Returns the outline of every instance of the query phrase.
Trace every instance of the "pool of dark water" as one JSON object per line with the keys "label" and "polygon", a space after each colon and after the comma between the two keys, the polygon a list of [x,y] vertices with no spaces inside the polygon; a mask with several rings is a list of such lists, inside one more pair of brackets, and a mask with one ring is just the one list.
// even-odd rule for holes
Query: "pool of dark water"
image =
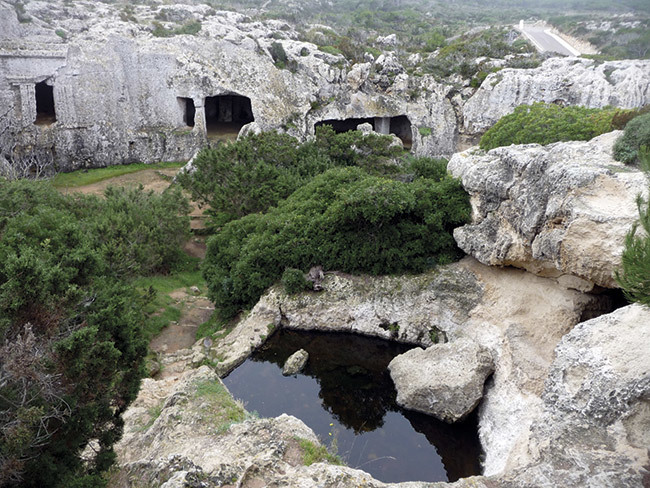
{"label": "pool of dark water", "polygon": [[[303,420],[331,450],[335,450],[348,466],[365,470],[377,479],[387,482],[412,481],[454,481],[462,477],[480,474],[480,449],[475,415],[461,423],[450,425],[428,416],[402,409],[395,403],[396,391],[386,367],[393,357],[406,351],[408,347],[381,340],[348,334],[310,333],[282,330],[275,334],[248,360],[223,380],[234,397],[242,400],[249,411],[256,411],[261,417],[272,417],[287,413]],[[309,352],[309,360],[301,374],[285,377],[281,371],[285,361],[292,353],[301,348]]]}

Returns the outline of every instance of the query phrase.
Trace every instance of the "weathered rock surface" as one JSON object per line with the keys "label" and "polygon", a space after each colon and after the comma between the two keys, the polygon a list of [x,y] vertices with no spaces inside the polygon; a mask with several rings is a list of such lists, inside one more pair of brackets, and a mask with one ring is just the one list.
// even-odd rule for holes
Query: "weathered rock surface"
{"label": "weathered rock surface", "polygon": [[309,358],[309,353],[302,348],[291,355],[286,361],[283,367],[282,374],[287,376],[296,374],[300,372],[305,366]]}
{"label": "weathered rock surface", "polygon": [[614,274],[619,265],[625,235],[639,216],[635,202],[637,194],[647,192],[647,183],[642,172],[613,160],[612,146],[621,132],[616,131],[585,142],[565,142],[542,146],[534,144],[496,148],[486,153],[470,150],[453,155],[448,167],[454,176],[461,178],[464,187],[470,193],[473,210],[473,223],[454,230],[454,236],[460,248],[484,264],[520,267],[537,274],[556,278],[565,286],[588,291],[595,285],[615,288]]}
{"label": "weathered rock surface", "polygon": [[[367,119],[384,128],[400,116],[399,129],[391,129],[417,155],[435,156],[452,154],[459,143],[480,133],[519,104],[541,100],[593,106],[638,106],[649,103],[650,61],[630,60],[598,64],[588,60],[551,60],[535,70],[505,69],[489,76],[475,94],[473,88],[458,89],[451,80],[441,81],[430,75],[410,76],[392,51],[353,65],[341,56],[321,52],[315,44],[299,41],[298,33],[283,21],[258,22],[235,12],[215,11],[206,5],[136,5],[130,14],[117,5],[77,0],[73,10],[62,0],[24,3],[30,22],[19,23],[17,9],[9,2],[0,0],[0,161],[5,157],[19,174],[162,160],[187,160],[200,148],[215,142],[217,135],[207,126],[211,108],[207,97],[239,95],[250,99],[253,120],[227,136],[276,129],[303,139],[313,134],[315,124],[324,120]],[[43,82],[51,88],[57,120],[37,121],[36,85]],[[170,31],[190,21],[201,24],[200,32],[162,38],[152,35],[154,21]],[[281,44],[292,70],[276,67],[270,49],[273,43]],[[189,124],[187,106],[191,101],[195,111],[194,122]]]}
{"label": "weathered rock surface", "polygon": [[515,482],[515,486],[545,487],[568,486],[593,487],[633,487],[646,486],[650,477],[650,462],[648,450],[650,443],[650,357],[647,340],[650,330],[650,309],[639,305],[631,305],[607,315],[579,324],[561,340],[544,389],[542,411],[532,424],[527,466],[512,473],[507,478]]}
{"label": "weathered rock surface", "polygon": [[632,63],[625,61],[614,61],[599,63],[589,59],[571,58],[551,58],[537,68],[524,70],[507,68],[489,75],[479,88],[463,106],[463,131],[469,133],[484,132],[503,116],[512,112],[516,106],[537,102],[557,103],[590,107],[603,107],[608,105],[629,108],[639,107],[650,103],[650,62]]}
{"label": "weathered rock surface", "polygon": [[397,391],[397,403],[402,407],[431,415],[441,420],[452,423],[462,419],[472,412],[482,398],[485,380],[494,370],[494,361],[489,351],[467,338],[444,344],[434,344],[426,349],[416,348],[394,358],[388,367]]}

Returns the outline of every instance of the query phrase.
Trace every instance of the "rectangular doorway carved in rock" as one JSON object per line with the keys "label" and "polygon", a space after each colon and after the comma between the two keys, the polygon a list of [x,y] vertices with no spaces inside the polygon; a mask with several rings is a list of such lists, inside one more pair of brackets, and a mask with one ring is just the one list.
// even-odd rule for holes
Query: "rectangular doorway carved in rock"
{"label": "rectangular doorway carved in rock", "polygon": [[178,102],[181,109],[184,124],[189,127],[194,127],[195,123],[195,118],[196,110],[193,98],[177,97]]}
{"label": "rectangular doorway carved in rock", "polygon": [[35,125],[50,125],[56,121],[56,117],[53,90],[53,86],[47,84],[45,80],[35,85],[36,115]]}
{"label": "rectangular doorway carved in rock", "polygon": [[240,129],[246,124],[254,121],[250,98],[238,95],[221,95],[223,96],[206,97],[205,102],[205,112],[207,135],[212,138],[225,139],[235,139],[239,133]]}

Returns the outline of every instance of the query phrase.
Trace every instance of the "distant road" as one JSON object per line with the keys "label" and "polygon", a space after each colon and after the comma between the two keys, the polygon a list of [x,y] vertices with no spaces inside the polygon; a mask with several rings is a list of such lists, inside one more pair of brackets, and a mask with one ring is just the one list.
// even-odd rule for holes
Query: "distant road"
{"label": "distant road", "polygon": [[523,28],[520,23],[519,28],[523,33],[535,46],[540,52],[553,52],[570,56],[575,56],[581,54],[577,51],[572,49],[568,44],[551,33],[548,28],[544,27],[523,25]]}

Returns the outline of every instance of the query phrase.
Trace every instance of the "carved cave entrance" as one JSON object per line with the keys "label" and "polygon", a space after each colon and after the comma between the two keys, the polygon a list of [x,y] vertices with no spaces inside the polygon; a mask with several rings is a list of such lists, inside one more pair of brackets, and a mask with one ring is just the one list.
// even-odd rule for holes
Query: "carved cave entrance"
{"label": "carved cave entrance", "polygon": [[236,139],[241,128],[246,124],[254,121],[250,98],[238,95],[224,95],[220,96],[206,97],[205,102],[205,116],[207,133],[208,137],[212,137],[222,139]]}
{"label": "carved cave entrance", "polygon": [[44,81],[36,84],[35,87],[36,115],[35,125],[49,125],[56,122],[56,117],[53,92],[53,86],[49,85]]}
{"label": "carved cave entrance", "polygon": [[183,122],[186,126],[190,127],[194,127],[195,123],[195,118],[196,110],[194,102],[192,98],[178,97],[177,99],[183,115]]}
{"label": "carved cave entrance", "polygon": [[364,123],[368,123],[372,125],[374,131],[380,134],[393,134],[401,140],[406,150],[412,148],[412,131],[410,121],[406,115],[401,115],[394,117],[379,117],[359,118],[337,119],[330,119],[317,122],[314,126],[330,125],[336,133],[340,133],[349,131],[356,130],[357,126]]}

